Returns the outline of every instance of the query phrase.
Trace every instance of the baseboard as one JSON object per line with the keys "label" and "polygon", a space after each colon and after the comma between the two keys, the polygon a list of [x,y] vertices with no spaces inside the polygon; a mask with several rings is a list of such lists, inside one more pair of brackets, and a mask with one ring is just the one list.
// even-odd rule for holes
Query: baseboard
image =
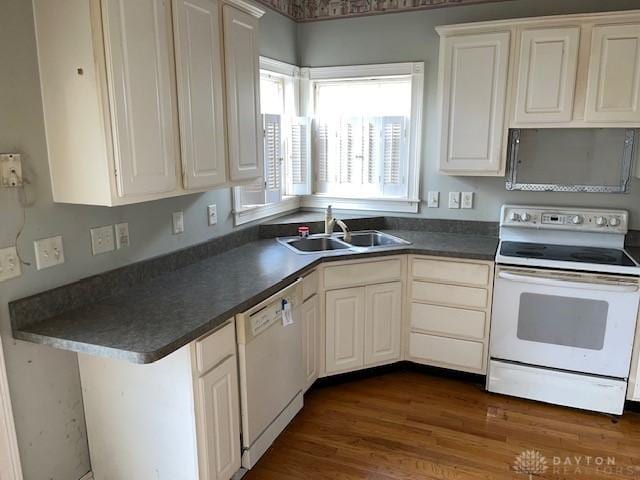
{"label": "baseboard", "polygon": [[79,479],[80,480],[94,480],[93,472],[91,471],[89,472]]}
{"label": "baseboard", "polygon": [[445,378],[453,379],[484,386],[486,382],[485,375],[463,372],[445,368],[425,365],[407,361],[400,361],[391,364],[364,369],[330,376],[319,379],[314,383],[313,388],[319,388],[349,382],[355,380],[368,378],[397,371],[405,370],[414,371],[428,375]]}

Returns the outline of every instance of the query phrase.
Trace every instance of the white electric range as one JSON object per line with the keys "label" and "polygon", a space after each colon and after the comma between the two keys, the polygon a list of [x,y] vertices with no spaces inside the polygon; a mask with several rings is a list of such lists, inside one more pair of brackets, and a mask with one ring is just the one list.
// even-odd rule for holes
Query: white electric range
{"label": "white electric range", "polygon": [[623,248],[628,226],[628,212],[618,210],[518,206],[504,205],[501,212],[500,244],[497,252],[487,385],[489,391],[579,408],[621,415],[624,407],[640,298],[640,266]]}

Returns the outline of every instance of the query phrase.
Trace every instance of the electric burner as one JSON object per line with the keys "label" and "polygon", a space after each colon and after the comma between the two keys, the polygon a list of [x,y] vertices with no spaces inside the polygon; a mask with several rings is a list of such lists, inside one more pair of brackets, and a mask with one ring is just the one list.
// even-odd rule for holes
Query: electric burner
{"label": "electric burner", "polygon": [[596,209],[518,206],[505,205],[501,211],[500,234],[501,241],[496,257],[497,264],[602,273],[607,273],[640,276],[640,265],[624,249],[625,234],[628,230],[628,213],[621,210],[608,210]]}

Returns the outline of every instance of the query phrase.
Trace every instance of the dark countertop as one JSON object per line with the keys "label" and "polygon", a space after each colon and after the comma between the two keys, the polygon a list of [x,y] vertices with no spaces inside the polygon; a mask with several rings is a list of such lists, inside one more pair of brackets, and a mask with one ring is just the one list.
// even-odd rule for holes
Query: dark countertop
{"label": "dark countertop", "polygon": [[627,251],[633,258],[637,263],[640,263],[640,247],[631,247],[627,246],[626,249]]}
{"label": "dark countertop", "polygon": [[152,363],[173,352],[211,330],[233,316],[266,299],[321,262],[407,253],[493,261],[498,242],[498,238],[474,235],[397,230],[385,230],[389,233],[412,242],[412,245],[364,253],[347,252],[339,255],[324,256],[320,254],[296,254],[273,239],[257,240],[174,271],[133,287],[128,291],[14,330],[15,338],[71,351],[121,359],[136,363]]}

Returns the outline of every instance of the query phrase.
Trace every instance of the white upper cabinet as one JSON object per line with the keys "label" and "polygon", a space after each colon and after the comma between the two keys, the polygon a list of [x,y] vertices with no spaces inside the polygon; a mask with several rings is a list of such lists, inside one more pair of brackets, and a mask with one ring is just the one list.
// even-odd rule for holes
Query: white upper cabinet
{"label": "white upper cabinet", "polygon": [[518,65],[515,118],[517,123],[568,122],[572,120],[580,35],[580,27],[573,27],[524,30],[520,36],[520,53]]}
{"label": "white upper cabinet", "polygon": [[173,0],[174,29],[182,159],[184,188],[189,189],[200,189],[224,185],[227,178],[223,87],[221,12],[221,3],[217,0]]}
{"label": "white upper cabinet", "polygon": [[592,122],[640,123],[640,23],[624,25],[598,25],[593,28],[586,103],[585,120]]}
{"label": "white upper cabinet", "polygon": [[173,78],[173,51],[171,35],[171,4],[164,0],[131,1],[102,1],[103,26],[110,108],[118,193],[121,197],[155,194],[175,190],[177,182],[178,141]]}
{"label": "white upper cabinet", "polygon": [[227,116],[230,177],[232,181],[247,181],[264,176],[263,162],[262,133],[260,110],[259,85],[258,21],[256,17],[227,5],[223,6],[224,29],[224,52],[226,77]]}
{"label": "white upper cabinet", "polygon": [[[257,22],[263,11],[245,0],[33,0],[39,65],[53,196],[55,202],[114,206],[159,199],[262,177],[262,135],[258,123],[259,104]],[[233,134],[231,147],[227,143],[227,120]],[[225,81],[229,82],[230,97],[225,99]],[[225,118],[225,101],[228,101],[229,119]],[[225,59],[229,64],[229,75],[225,77]],[[228,36],[223,33],[225,25],[229,28]],[[223,51],[223,36],[228,42]]]}
{"label": "white upper cabinet", "polygon": [[475,175],[499,174],[502,169],[502,150],[505,131],[504,127],[510,42],[510,32],[504,32],[446,36],[441,39],[439,81],[441,116],[440,161],[440,172]]}

